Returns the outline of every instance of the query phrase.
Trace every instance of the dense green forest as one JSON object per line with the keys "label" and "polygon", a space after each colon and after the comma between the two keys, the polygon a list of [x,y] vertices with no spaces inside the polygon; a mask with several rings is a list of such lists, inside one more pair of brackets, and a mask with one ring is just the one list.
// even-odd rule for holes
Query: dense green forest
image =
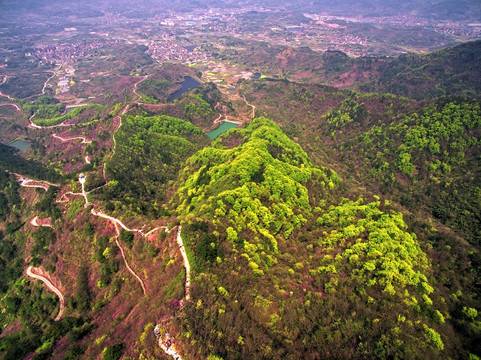
{"label": "dense green forest", "polygon": [[367,91],[387,92],[416,99],[422,99],[450,95],[461,95],[478,98],[481,91],[481,86],[477,79],[481,78],[481,70],[479,66],[481,59],[481,40],[465,43],[424,55],[414,54],[405,54],[389,61],[381,61],[375,64],[372,59],[360,59],[361,67],[366,71],[372,70],[375,75],[365,82],[361,81],[360,89]]}
{"label": "dense green forest", "polygon": [[46,180],[56,182],[61,181],[62,177],[53,170],[39,163],[32,160],[28,160],[20,156],[17,150],[10,146],[6,145],[0,143],[0,165],[3,169],[7,169],[12,172],[14,172],[40,180]]}
{"label": "dense green forest", "polygon": [[[340,92],[326,87],[305,85],[281,81],[267,81],[246,88],[258,105],[258,114],[275,117],[289,136],[296,139],[318,162],[336,168],[355,187],[367,184],[373,193],[385,194],[421,218],[427,213],[452,228],[474,245],[478,246],[480,222],[478,189],[481,170],[479,166],[481,113],[479,101],[453,97],[444,97],[428,101],[415,101],[402,97],[385,94],[364,94],[347,91]],[[280,97],[291,106],[280,108],[272,107]]]}
{"label": "dense green forest", "polygon": [[[424,206],[433,216],[449,226],[458,229],[474,246],[481,246],[481,219],[479,211],[481,205],[478,186],[481,173],[479,158],[481,131],[481,111],[479,102],[443,99],[431,104],[420,111],[407,114],[399,114],[381,122],[375,120],[390,112],[391,102],[385,105],[385,114],[374,114],[363,120],[359,113],[367,113],[361,98],[352,97],[343,101],[338,108],[325,115],[326,120],[320,127],[333,138],[337,145],[334,151],[339,151],[339,159],[348,166],[349,171],[371,184],[379,184],[381,191],[412,210]],[[357,104],[355,110],[351,104]]]}
{"label": "dense green forest", "polygon": [[180,214],[184,214],[188,250],[195,272],[192,302],[187,304],[182,322],[186,339],[195,351],[191,357],[214,355],[227,359],[258,358],[362,358],[372,356],[380,358],[439,358],[462,351],[458,338],[452,339],[453,328],[445,319],[449,314],[445,301],[430,279],[431,263],[419,244],[417,236],[409,230],[401,214],[393,210],[387,200],[344,197],[347,192],[334,171],[313,166],[307,155],[272,122],[258,117],[241,130],[232,130],[188,160],[177,195]]}
{"label": "dense green forest", "polygon": [[115,153],[110,160],[107,166],[107,172],[109,181],[103,195],[108,210],[118,209],[127,210],[133,213],[155,216],[159,216],[162,210],[162,203],[167,202],[166,194],[168,182],[175,179],[175,176],[183,161],[208,142],[207,136],[199,129],[190,123],[183,120],[167,116],[157,116],[151,117],[139,115],[123,117],[123,124],[115,135],[116,144]]}

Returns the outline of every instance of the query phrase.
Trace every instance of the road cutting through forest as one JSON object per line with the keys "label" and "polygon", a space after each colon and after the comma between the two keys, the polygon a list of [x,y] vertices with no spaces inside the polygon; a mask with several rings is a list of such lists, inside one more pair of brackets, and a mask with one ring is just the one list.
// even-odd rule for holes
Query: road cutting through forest
{"label": "road cutting through forest", "polygon": [[[160,229],[164,229],[168,233],[168,228],[164,226],[159,226],[145,233],[140,229],[131,229],[118,219],[103,213],[92,208],[90,212],[93,216],[100,217],[113,222],[116,232],[115,242],[120,251],[126,267],[129,272],[135,277],[140,284],[144,295],[148,293],[143,281],[129,265],[125,252],[119,240],[120,236],[120,231],[119,227],[129,232],[135,232],[145,237]],[[53,292],[58,296],[60,303],[60,309],[58,314],[54,320],[57,321],[61,319],[64,309],[64,297],[60,290],[54,286],[49,279],[41,275],[34,273],[39,270],[29,265],[26,271],[27,276],[37,279],[43,282],[49,290]],[[185,300],[190,300],[190,266],[181,235],[181,226],[179,226],[177,232],[176,238],[186,271],[185,292]],[[88,199],[88,194],[85,190],[86,175],[80,173],[79,177],[82,193],[65,192],[56,203],[64,203],[69,201],[68,195],[77,196],[82,196],[85,201],[85,207],[92,205]],[[18,183],[24,187],[41,188],[47,191],[50,186],[54,186],[59,187],[59,185],[44,181],[32,180],[18,174],[12,173],[20,178]],[[177,360],[181,360],[181,356],[176,351],[174,346],[168,343],[169,338],[165,343],[159,338],[159,345],[167,355],[171,356]],[[113,148],[111,158],[115,153],[116,146],[115,133],[122,125],[122,120],[121,115],[126,114],[131,104],[127,104],[120,113],[114,119],[118,118],[119,124],[112,137],[113,141]],[[51,126],[40,126],[32,122],[35,114],[29,117],[29,127],[37,129],[71,126],[63,123]],[[55,134],[51,135],[62,142],[72,141],[80,139],[85,144],[93,142],[81,136],[65,138]],[[31,226],[44,226],[53,227],[49,224],[39,224],[37,216],[30,220]],[[149,76],[145,76],[140,81],[135,84],[134,92],[140,100],[141,96],[136,91],[139,83],[145,80]],[[42,90],[43,95],[46,85],[56,74],[56,70],[53,76],[47,79]],[[17,110],[21,109],[15,104],[3,104],[14,106]],[[90,163],[89,157],[85,156],[85,162]],[[106,181],[105,171],[106,163],[104,163],[104,177]],[[9,96],[0,93],[0,95],[4,96],[12,100]],[[5,76],[3,82],[7,81]],[[133,102],[138,104],[138,100]]]}
{"label": "road cutting through forest", "polygon": [[35,274],[34,271],[38,271],[38,269],[31,266],[29,266],[26,271],[26,273],[28,276],[41,281],[46,285],[49,290],[53,292],[58,296],[60,305],[59,312],[54,321],[56,321],[60,320],[63,314],[64,308],[64,297],[61,291],[56,287],[55,287],[49,279],[41,275]]}
{"label": "road cutting through forest", "polygon": [[59,185],[51,183],[47,181],[33,180],[16,173],[11,173],[13,174],[20,178],[18,181],[19,185],[24,187],[35,188],[41,188],[45,190],[46,191],[48,191],[49,187],[52,186],[59,187]]}
{"label": "road cutting through forest", "polygon": [[58,139],[62,142],[66,142],[76,140],[81,139],[83,144],[87,144],[92,143],[92,140],[87,140],[85,137],[81,136],[72,137],[68,138],[64,138],[56,134],[52,134],[53,137]]}
{"label": "road cutting through forest", "polygon": [[[21,111],[20,107],[17,104],[13,103],[2,103],[4,104],[0,104],[0,106],[11,106],[15,107],[17,111]],[[0,91],[0,95],[4,95],[1,93]]]}
{"label": "road cutting through forest", "polygon": [[185,298],[186,300],[190,300],[190,266],[181,236],[181,227],[180,225],[178,226],[177,239],[178,245],[183,258],[184,264],[186,271],[185,292]]}
{"label": "road cutting through forest", "polygon": [[[147,289],[143,281],[129,265],[125,252],[120,242],[120,228],[130,232],[139,233],[141,236],[146,237],[159,229],[163,229],[168,233],[168,228],[164,226],[159,226],[145,233],[140,229],[131,229],[118,219],[103,213],[101,210],[97,211],[93,207],[89,212],[94,216],[100,217],[113,222],[116,233],[115,242],[120,251],[126,267],[129,272],[135,277],[141,286],[144,295],[147,295]],[[178,226],[176,238],[182,258],[186,272],[185,287],[185,300],[190,300],[191,270],[190,266],[181,235],[181,225]],[[43,281],[50,290],[56,293],[60,300],[60,310],[55,320],[56,321],[62,317],[64,306],[64,299],[62,293],[46,278],[40,275],[35,274],[30,266],[27,270],[27,275],[36,279]],[[82,189],[81,193],[68,192],[63,194],[56,203],[64,203],[69,201],[68,195],[77,196],[82,196],[85,201],[84,207],[93,206],[88,199],[88,194],[85,190],[86,175],[80,173],[79,180]],[[164,343],[160,337],[158,344],[166,354],[172,357],[176,360],[182,360],[181,356],[177,353],[173,344],[170,344],[169,339]],[[20,185],[27,187],[40,187],[47,191],[49,186],[59,186],[57,185],[42,181],[35,181],[22,177],[17,174],[21,178]],[[114,119],[118,119],[119,124],[112,136],[113,149],[110,159],[115,155],[116,145],[115,134],[122,125],[122,115],[126,114],[131,104],[127,104],[122,110]],[[52,134],[53,137],[58,139],[63,142],[81,139],[83,144],[91,143],[91,141],[82,136],[67,138],[62,137],[56,134]],[[29,127],[40,129],[64,126],[72,126],[62,123],[57,125],[45,127],[34,124],[32,120],[35,115],[34,113],[29,119]],[[137,85],[149,76],[145,76],[135,84],[133,92],[139,98],[134,103],[139,104],[138,100],[142,97],[137,92]],[[33,226],[43,226],[37,223],[37,216],[30,221]],[[105,172],[106,164],[105,161],[103,172],[104,179],[107,181]],[[43,92],[45,89],[46,85],[55,74],[45,82]],[[85,162],[90,163],[89,157],[85,156]]]}
{"label": "road cutting through forest", "polygon": [[[126,226],[123,222],[116,218],[103,213],[101,210],[97,211],[92,208],[90,212],[92,215],[109,220],[114,223],[117,235],[116,239],[116,243],[120,250],[126,266],[129,271],[140,283],[145,296],[146,292],[146,288],[143,281],[131,268],[128,263],[123,249],[118,241],[120,234],[119,226],[126,231],[131,232],[136,232],[145,237],[146,237],[155,231],[162,228],[167,232],[169,232],[165,226],[160,226],[153,229],[146,233],[139,229],[132,229]],[[177,241],[179,245],[180,252],[181,252],[186,270],[186,299],[190,300],[190,267],[181,236],[181,227],[179,226],[177,237]],[[81,194],[85,200],[85,207],[92,205],[89,201],[87,192],[85,190],[85,185],[86,177],[83,173],[79,175],[79,180],[82,190]],[[80,195],[77,193],[70,193],[73,195]]]}
{"label": "road cutting through forest", "polygon": [[39,222],[38,216],[35,216],[35,217],[31,219],[30,223],[32,226],[39,227],[48,227],[53,228],[53,227],[50,223],[50,218],[45,219],[43,220],[48,220],[46,221],[48,222],[42,221],[46,223],[39,223],[38,220]]}
{"label": "road cutting through forest", "polygon": [[28,118],[29,123],[28,127],[38,129],[47,129],[59,127],[65,127],[74,126],[74,124],[65,124],[65,122],[66,120],[59,124],[55,125],[45,126],[41,126],[34,123],[32,119],[35,117],[36,113],[35,113],[31,115],[29,119]]}
{"label": "road cutting through forest", "polygon": [[254,119],[255,117],[256,106],[249,103],[246,99],[245,95],[242,96],[242,97],[247,105],[251,107],[252,108],[252,112],[251,119]]}
{"label": "road cutting through forest", "polygon": [[[92,215],[104,218],[113,222],[116,232],[115,242],[120,251],[127,269],[139,282],[145,295],[147,294],[147,290],[143,281],[129,265],[124,251],[119,241],[120,233],[119,226],[126,231],[139,233],[144,237],[146,237],[155,231],[163,228],[168,233],[170,232],[166,226],[160,226],[155,228],[146,233],[139,229],[131,229],[124,224],[118,219],[103,213],[101,210],[97,211],[92,208],[90,212]],[[190,266],[181,235],[181,226],[179,225],[176,238],[182,257],[186,271],[185,292],[185,300],[190,300],[190,288],[191,270]],[[181,356],[178,354],[173,345],[168,346],[166,341],[164,343],[160,337],[158,343],[164,352],[175,359],[182,360]],[[85,190],[85,186],[86,176],[83,174],[79,174],[79,179],[82,189],[81,195],[85,198],[85,207],[92,205],[89,201],[87,192]],[[70,193],[73,195],[80,195],[77,193]]]}
{"label": "road cutting through forest", "polygon": [[[135,272],[129,265],[124,251],[119,241],[120,233],[119,226],[121,226],[124,230],[133,232],[134,231],[140,232],[135,229],[130,229],[117,219],[102,213],[101,211],[96,211],[92,208],[90,212],[92,215],[104,218],[109,220],[113,222],[116,232],[115,242],[120,251],[126,267],[129,272],[137,279],[141,286],[144,296],[147,293],[145,285],[143,281]],[[80,173],[79,177],[79,181],[82,189],[82,193],[81,193],[85,200],[85,208],[92,204],[88,201],[88,197],[85,191],[85,184],[86,176]]]}

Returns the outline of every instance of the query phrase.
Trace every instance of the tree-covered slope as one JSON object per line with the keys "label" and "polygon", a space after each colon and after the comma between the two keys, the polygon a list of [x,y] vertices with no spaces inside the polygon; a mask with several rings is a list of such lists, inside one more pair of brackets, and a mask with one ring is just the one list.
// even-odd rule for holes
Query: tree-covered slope
{"label": "tree-covered slope", "polygon": [[250,93],[248,100],[256,105],[258,114],[274,117],[291,138],[295,138],[317,163],[328,164],[350,181],[351,188],[366,186],[374,193],[389,194],[390,198],[401,204],[421,222],[432,216],[455,231],[460,236],[479,247],[480,209],[478,190],[481,176],[479,165],[480,148],[479,144],[481,115],[479,102],[452,98],[444,98],[435,100],[417,101],[386,94],[362,94],[346,91],[337,91],[324,87],[286,82],[266,81],[243,88]]}
{"label": "tree-covered slope", "polygon": [[108,163],[106,171],[109,181],[103,193],[104,199],[108,201],[108,209],[113,210],[115,203],[118,208],[128,209],[134,213],[158,216],[160,209],[160,204],[166,200],[166,187],[169,180],[173,180],[183,161],[208,142],[208,139],[201,130],[190,123],[179,119],[167,116],[131,116],[127,115],[123,117],[123,124],[115,134],[116,145],[114,154]]}
{"label": "tree-covered slope", "polygon": [[0,143],[0,171],[9,170],[7,171],[19,173],[26,176],[29,176],[35,179],[54,181],[61,181],[61,176],[53,170],[46,167],[44,165],[32,160],[28,160],[18,155],[18,151],[12,147]]}
{"label": "tree-covered slope", "polygon": [[183,235],[194,272],[191,302],[185,303],[185,317],[180,321],[184,329],[182,341],[189,357],[204,357],[214,355],[227,359],[264,358],[268,359],[397,357],[402,358],[440,358],[460,351],[458,340],[445,320],[447,308],[429,279],[430,261],[421,249],[415,234],[409,232],[401,214],[392,210],[387,202],[379,199],[345,198],[339,179],[333,171],[313,166],[305,152],[285,135],[277,125],[264,118],[256,118],[243,129],[232,130],[190,158],[181,175],[181,181],[175,202],[184,220]]}
{"label": "tree-covered slope", "polygon": [[[424,209],[445,224],[457,230],[477,248],[481,243],[481,229],[479,186],[481,171],[479,164],[480,148],[481,114],[479,102],[457,101],[438,101],[415,111],[410,110],[393,116],[392,105],[397,99],[390,99],[382,112],[370,114],[362,97],[351,96],[324,116],[319,127],[335,144],[331,149],[332,155],[348,166],[350,172],[367,183],[377,184],[382,192],[389,194],[411,210]],[[364,112],[364,117],[357,116],[353,108],[353,103],[357,104],[357,113]]]}
{"label": "tree-covered slope", "polygon": [[[479,97],[481,90],[481,85],[478,80],[481,76],[481,41],[472,41],[424,55],[414,54],[406,54],[392,60],[383,62],[371,75],[367,82],[360,81],[360,88],[369,91],[387,92],[416,99],[431,98],[446,95],[463,95],[471,97]],[[373,63],[368,59],[360,59],[361,66],[367,71]]]}

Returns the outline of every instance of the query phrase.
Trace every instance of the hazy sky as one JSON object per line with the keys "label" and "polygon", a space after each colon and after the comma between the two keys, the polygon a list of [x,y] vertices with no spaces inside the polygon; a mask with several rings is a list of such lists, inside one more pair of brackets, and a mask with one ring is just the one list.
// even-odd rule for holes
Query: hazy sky
{"label": "hazy sky", "polygon": [[0,18],[10,16],[15,13],[17,18],[20,11],[29,11],[33,13],[53,15],[62,11],[92,11],[128,13],[133,13],[143,11],[152,12],[165,10],[188,11],[197,9],[220,8],[224,7],[229,8],[247,6],[262,6],[272,8],[284,8],[290,10],[302,12],[308,11],[315,12],[333,13],[337,15],[356,15],[383,16],[405,14],[409,14],[440,19],[468,19],[481,21],[481,0],[351,0],[203,0],[47,0],[0,0]]}

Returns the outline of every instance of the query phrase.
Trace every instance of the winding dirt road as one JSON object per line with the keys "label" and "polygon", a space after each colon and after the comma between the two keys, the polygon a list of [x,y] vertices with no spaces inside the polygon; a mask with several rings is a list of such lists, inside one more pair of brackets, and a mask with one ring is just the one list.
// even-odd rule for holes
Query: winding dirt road
{"label": "winding dirt road", "polygon": [[[15,99],[8,95],[3,93],[3,92],[0,91],[0,96],[5,97],[12,101],[16,100]],[[0,85],[1,85],[5,84],[6,80],[7,82],[8,76],[4,75],[3,74],[3,79],[1,84]]]}
{"label": "winding dirt road", "polygon": [[138,97],[137,100],[134,101],[134,103],[141,104],[137,101],[141,99],[141,95],[137,93],[137,88],[138,84],[139,84],[145,80],[149,77],[150,77],[150,73],[149,75],[144,76],[141,80],[136,83],[135,84],[133,89],[133,93]]}
{"label": "winding dirt road", "polygon": [[52,282],[47,278],[41,275],[35,274],[36,271],[40,271],[38,269],[31,266],[29,266],[26,271],[26,273],[28,276],[41,281],[46,285],[49,290],[53,292],[58,296],[60,304],[60,307],[59,312],[54,321],[56,321],[60,320],[63,314],[64,309],[65,305],[64,297],[60,290],[52,284]]}
{"label": "winding dirt road", "polygon": [[35,117],[36,113],[32,114],[34,115],[31,115],[28,121],[29,121],[29,123],[28,127],[38,129],[49,129],[59,127],[65,127],[74,126],[74,124],[65,124],[66,120],[59,124],[55,125],[45,126],[41,126],[34,123],[32,119]]}
{"label": "winding dirt road", "polygon": [[[120,227],[126,231],[137,233],[144,237],[148,236],[159,229],[163,229],[167,232],[169,232],[168,228],[164,226],[159,226],[145,233],[140,229],[131,229],[118,219],[103,213],[101,210],[98,211],[93,208],[89,212],[94,216],[101,217],[113,223],[115,228],[116,233],[115,242],[120,251],[126,267],[129,272],[134,276],[141,286],[144,295],[147,295],[147,289],[142,279],[135,272],[129,264],[124,250],[120,242]],[[181,235],[181,225],[177,230],[177,234],[176,238],[186,271],[185,292],[185,300],[190,300],[191,274],[191,269]],[[54,292],[60,298],[60,310],[55,320],[56,321],[60,319],[63,313],[64,307],[64,298],[62,293],[52,283],[49,279],[41,275],[35,273],[36,269],[29,266],[26,272],[28,276],[40,280],[45,283],[49,290]],[[112,137],[113,147],[110,159],[115,155],[116,145],[115,133],[119,130],[122,125],[122,115],[126,114],[131,104],[138,104],[141,97],[137,92],[137,88],[138,84],[150,76],[145,76],[134,85],[133,93],[138,97],[137,100],[125,105],[121,112],[114,119],[119,121],[118,128],[114,131]],[[88,192],[85,191],[85,186],[86,178],[84,174],[79,174],[79,181],[83,192],[79,193],[68,192],[63,194],[57,202],[61,203],[70,201],[68,195],[77,196],[82,196],[85,201],[84,207],[94,205],[88,201]],[[175,349],[174,345],[169,345],[163,342],[159,338],[159,345],[165,353],[177,360],[182,359]],[[36,182],[32,184],[32,180],[22,178],[22,186],[31,187],[40,187],[47,190],[49,185],[58,186],[47,182]],[[40,129],[64,126],[72,126],[64,123],[51,126],[41,126],[34,124],[32,120],[36,114],[33,114],[29,119],[29,127]],[[92,142],[81,136],[65,138],[53,133],[53,136],[63,142],[81,139],[84,144]],[[60,67],[54,71],[54,73],[44,84],[42,91],[43,94],[48,83],[56,74]],[[37,217],[31,220],[33,226],[38,226]],[[103,172],[104,178],[107,182],[105,171],[107,163],[105,161]],[[91,161],[87,155],[84,160],[88,163]]]}
{"label": "winding dirt road", "polygon": [[[115,133],[119,130],[122,125],[122,119],[121,115],[125,115],[129,109],[131,104],[127,104],[123,109],[120,114],[114,117],[114,120],[118,119],[119,123],[117,129],[113,132],[112,137],[113,146],[112,148],[112,152],[109,158],[110,161],[115,154],[116,148],[116,144]],[[135,83],[133,93],[139,98],[136,100],[132,102],[135,104],[141,104],[137,101],[142,97],[136,92],[137,90],[137,85],[149,77],[151,75],[147,75],[142,78],[142,79]],[[103,172],[103,177],[106,183],[108,182],[107,179],[106,174],[107,160],[104,161]]]}
{"label": "winding dirt road", "polygon": [[76,140],[81,139],[83,144],[87,144],[92,143],[92,140],[87,140],[85,137],[81,136],[72,137],[68,138],[64,138],[56,134],[52,134],[53,137],[58,139],[62,142],[66,142]]}
{"label": "winding dirt road", "polygon": [[35,216],[35,217],[31,219],[30,223],[32,226],[39,227],[48,227],[52,228],[54,227],[50,224],[50,220],[52,219],[49,218],[43,219],[47,221],[41,221],[44,223],[40,223],[39,224],[38,219],[39,221],[38,216]]}
{"label": "winding dirt road", "polygon": [[114,223],[117,235],[115,238],[115,241],[117,246],[120,250],[125,264],[128,271],[137,279],[141,286],[143,291],[143,294],[146,295],[147,293],[145,285],[143,281],[134,271],[129,265],[124,251],[119,241],[120,233],[117,223]]}
{"label": "winding dirt road", "polygon": [[48,191],[49,187],[52,186],[59,187],[58,185],[45,181],[33,180],[26,178],[21,178],[20,186],[34,188],[41,188],[45,190],[46,191]]}
{"label": "winding dirt road", "polygon": [[251,119],[254,119],[255,117],[256,106],[252,104],[250,104],[246,99],[244,94],[243,96],[242,96],[246,104],[252,108],[252,112]]}
{"label": "winding dirt road", "polygon": [[174,358],[174,360],[182,360],[181,356],[178,354],[173,344],[169,346],[166,345],[167,341],[163,341],[162,337],[159,337],[158,345],[159,343],[159,345],[166,354]]}
{"label": "winding dirt road", "polygon": [[53,75],[48,78],[44,83],[42,90],[42,92],[38,94],[32,95],[28,97],[24,98],[27,99],[34,97],[39,96],[40,96],[45,94],[45,90],[49,81],[55,77],[60,69],[61,69],[62,65],[63,64],[59,64],[57,68],[53,70]]}
{"label": "winding dirt road", "polygon": [[179,247],[183,260],[186,271],[185,293],[185,298],[186,300],[190,300],[190,281],[191,277],[190,270],[190,266],[181,236],[181,227],[179,224],[177,235],[177,240]]}
{"label": "winding dirt road", "polygon": [[[17,111],[21,111],[21,110],[17,104],[13,103],[4,103],[0,104],[0,106],[11,106],[15,107]],[[0,95],[2,95],[1,93],[0,91]]]}
{"label": "winding dirt road", "polygon": [[[121,222],[120,220],[105,214],[100,211],[96,211],[92,208],[90,212],[92,215],[104,218],[113,222],[116,232],[115,242],[120,251],[126,267],[129,272],[137,279],[141,286],[145,296],[147,293],[145,285],[143,281],[135,272],[129,265],[124,251],[119,241],[120,233],[119,226],[125,230],[131,232],[138,232],[143,235],[141,230],[134,229],[130,229]],[[92,205],[88,200],[88,196],[85,190],[85,183],[86,179],[85,175],[81,174],[79,176],[79,182],[81,183],[82,191],[81,195],[85,198],[85,207]]]}

